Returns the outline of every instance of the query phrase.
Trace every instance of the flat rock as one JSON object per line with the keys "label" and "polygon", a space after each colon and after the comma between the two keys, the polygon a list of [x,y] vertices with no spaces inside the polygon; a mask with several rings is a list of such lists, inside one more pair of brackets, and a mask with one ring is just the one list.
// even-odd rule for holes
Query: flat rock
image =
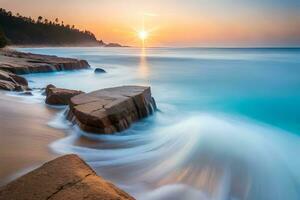
{"label": "flat rock", "polygon": [[135,199],[125,192],[113,185],[112,183],[108,182],[96,174],[85,162],[75,155],[65,155],[49,162],[8,184],[0,188],[0,200],[84,200],[132,200]]}
{"label": "flat rock", "polygon": [[87,61],[83,60],[79,60],[70,58],[65,58],[54,56],[41,55],[37,54],[25,53],[16,51],[9,49],[0,49],[0,89],[14,91],[21,91],[28,90],[28,83],[26,79],[16,74],[40,73],[44,72],[48,72],[68,70],[85,69],[90,67]]}
{"label": "flat rock", "polygon": [[124,86],[118,87],[104,89],[85,94],[81,94],[71,98],[70,103],[70,109],[68,119],[78,124],[81,129],[88,132],[104,134],[110,134],[122,131],[130,127],[132,123],[148,116],[156,110],[156,106],[154,98],[151,95],[150,87],[136,86]]}
{"label": "flat rock", "polygon": [[83,93],[82,91],[65,89],[61,88],[57,88],[53,85],[48,85],[46,88],[46,98],[45,102],[50,105],[68,105],[70,101],[71,98],[75,96]]}
{"label": "flat rock", "polygon": [[42,55],[29,53],[25,53],[12,50],[8,49],[2,49],[0,52],[0,69],[2,70],[11,72],[15,74],[20,74],[37,73],[46,72],[59,71],[68,70],[85,69],[90,67],[87,61],[83,60],[79,60],[71,58],[65,58],[54,56]]}

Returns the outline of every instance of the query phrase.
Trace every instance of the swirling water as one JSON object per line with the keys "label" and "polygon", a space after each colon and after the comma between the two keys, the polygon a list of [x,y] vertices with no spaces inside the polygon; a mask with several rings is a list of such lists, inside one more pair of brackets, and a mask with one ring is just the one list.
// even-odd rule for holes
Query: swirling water
{"label": "swirling water", "polygon": [[64,119],[63,110],[49,125],[59,128],[63,128],[69,133],[66,137],[51,144],[51,148],[58,153],[76,153],[83,157],[99,174],[112,181],[139,199],[232,199],[263,200],[300,199],[300,89],[300,49],[216,49],[194,48],[152,48],[143,50],[134,48],[30,48],[20,50],[29,52],[79,58],[88,60],[92,67],[100,67],[106,70],[107,74],[94,74],[92,69],[76,71],[26,75],[32,87],[43,87],[50,82],[60,87],[90,91],[107,87],[123,85],[150,85],[160,111],[153,116],[135,124],[128,130],[116,135],[104,136],[85,133],[71,125]]}

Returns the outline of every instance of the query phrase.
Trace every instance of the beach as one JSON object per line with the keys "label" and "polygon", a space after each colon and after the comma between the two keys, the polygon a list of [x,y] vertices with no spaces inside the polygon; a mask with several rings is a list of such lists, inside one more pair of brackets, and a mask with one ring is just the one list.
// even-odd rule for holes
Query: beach
{"label": "beach", "polygon": [[300,200],[300,11],[300,0],[282,1],[198,1],[194,0],[178,1],[147,1],[143,0],[121,1],[68,1],[48,0],[40,1],[0,0],[0,200]]}
{"label": "beach", "polygon": [[45,162],[58,156],[49,147],[50,143],[64,136],[63,131],[49,127],[47,124],[55,114],[57,110],[46,106],[42,103],[27,103],[20,97],[9,96],[2,92],[0,94],[0,125],[1,129],[0,134],[0,158],[1,162],[0,169],[0,186],[15,178],[29,171]]}
{"label": "beach", "polygon": [[[28,80],[29,88],[43,88],[52,83],[57,87],[90,92],[105,88],[126,85],[151,86],[152,94],[156,101],[158,110],[154,115],[134,123],[130,128],[116,134],[106,135],[89,133],[69,124],[62,110],[56,111],[43,103],[45,97],[40,96],[41,91],[33,90],[34,95],[26,98],[26,103],[12,101],[17,97],[2,96],[1,111],[9,114],[1,116],[1,126],[13,132],[8,136],[3,134],[5,139],[3,147],[12,152],[1,151],[1,154],[13,155],[12,146],[7,141],[12,140],[20,150],[14,154],[14,159],[3,157],[5,163],[10,161],[16,168],[5,165],[7,177],[11,174],[18,175],[20,171],[31,169],[43,162],[58,155],[77,154],[100,175],[138,199],[186,199],[186,194],[191,199],[226,199],[230,198],[263,200],[287,198],[293,200],[299,199],[298,189],[299,163],[297,157],[300,152],[299,102],[299,49],[216,49],[194,48],[151,48],[143,50],[136,48],[110,49],[95,48],[20,48],[19,51],[87,60],[92,68],[72,71],[57,71],[46,73],[36,73],[21,75]],[[100,67],[107,73],[94,74],[94,69]],[[19,155],[28,155],[26,162],[20,162]],[[30,100],[38,99],[38,103],[30,103]],[[16,119],[21,122],[16,125],[12,124]],[[26,130],[26,137],[19,129]],[[17,144],[25,140],[23,147]],[[34,149],[38,147],[43,150]]]}

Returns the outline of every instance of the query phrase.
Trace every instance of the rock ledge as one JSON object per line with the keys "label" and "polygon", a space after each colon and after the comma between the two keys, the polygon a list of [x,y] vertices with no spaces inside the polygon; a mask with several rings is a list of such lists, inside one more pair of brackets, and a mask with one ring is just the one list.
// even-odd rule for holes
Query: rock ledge
{"label": "rock ledge", "polygon": [[19,74],[37,73],[59,71],[66,70],[70,70],[85,69],[90,68],[88,62],[84,60],[80,60],[69,58],[63,58],[55,56],[41,55],[37,54],[25,53],[16,51],[9,49],[0,49],[0,89],[12,91],[21,91],[28,90],[28,84],[26,79],[18,75],[21,75]]}
{"label": "rock ledge", "polygon": [[6,71],[16,74],[40,73],[45,72],[61,71],[66,70],[71,70],[86,69],[90,67],[87,61],[83,60],[79,60],[71,58],[65,58],[54,56],[26,53],[6,49],[0,51],[0,69]]}

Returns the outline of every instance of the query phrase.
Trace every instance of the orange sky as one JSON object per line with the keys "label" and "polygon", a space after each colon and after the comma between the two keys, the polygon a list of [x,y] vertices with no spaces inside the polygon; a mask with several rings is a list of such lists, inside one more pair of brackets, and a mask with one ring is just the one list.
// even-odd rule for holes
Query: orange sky
{"label": "orange sky", "polygon": [[296,0],[254,0],[250,1],[242,0],[155,0],[148,1],[144,0],[0,0],[0,6],[15,13],[18,12],[22,15],[36,17],[40,15],[50,19],[58,18],[69,24],[73,24],[80,29],[86,29],[92,31],[96,35],[98,39],[102,39],[107,42],[117,42],[127,45],[140,45],[140,41],[134,31],[142,29],[142,20],[144,16],[146,29],[151,31],[149,39],[147,41],[147,46],[262,46],[285,45],[300,45],[300,3]]}

